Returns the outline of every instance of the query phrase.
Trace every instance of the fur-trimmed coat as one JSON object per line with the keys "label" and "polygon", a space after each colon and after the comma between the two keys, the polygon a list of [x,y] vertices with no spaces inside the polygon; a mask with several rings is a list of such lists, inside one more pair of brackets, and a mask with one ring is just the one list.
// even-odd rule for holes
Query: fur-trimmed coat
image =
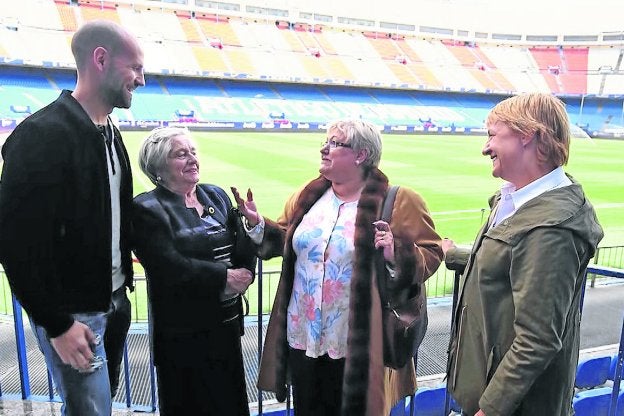
{"label": "fur-trimmed coat", "polygon": [[[403,368],[395,371],[384,367],[381,322],[381,306],[376,280],[374,233],[373,222],[379,219],[384,199],[388,189],[388,179],[380,170],[373,169],[367,179],[358,204],[354,240],[355,252],[349,304],[349,328],[342,397],[342,415],[384,416],[388,414],[392,406],[402,398],[414,393],[416,386],[416,375],[412,360]],[[282,271],[268,327],[261,363],[258,385],[262,390],[275,392],[279,401],[286,399],[288,376],[287,360],[288,348],[286,333],[287,323],[287,308],[292,294],[296,256],[292,247],[293,234],[303,217],[330,186],[331,182],[321,176],[311,182],[287,202],[283,215],[275,222],[265,218],[264,237],[259,249],[259,256],[264,259],[283,255]],[[395,241],[395,277],[389,285],[390,291],[395,292],[408,289],[413,282],[422,282],[435,272],[443,257],[440,241],[423,199],[410,189],[400,187],[396,197],[390,225]]]}

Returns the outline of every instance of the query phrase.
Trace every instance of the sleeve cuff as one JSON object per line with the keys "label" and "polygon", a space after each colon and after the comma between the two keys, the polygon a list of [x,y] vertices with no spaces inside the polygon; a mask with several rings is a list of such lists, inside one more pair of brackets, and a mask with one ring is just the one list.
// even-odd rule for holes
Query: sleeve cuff
{"label": "sleeve cuff", "polygon": [[259,245],[262,243],[263,238],[264,234],[265,222],[264,217],[258,215],[259,221],[254,227],[250,227],[246,220],[243,221],[243,226],[246,232],[254,244]]}

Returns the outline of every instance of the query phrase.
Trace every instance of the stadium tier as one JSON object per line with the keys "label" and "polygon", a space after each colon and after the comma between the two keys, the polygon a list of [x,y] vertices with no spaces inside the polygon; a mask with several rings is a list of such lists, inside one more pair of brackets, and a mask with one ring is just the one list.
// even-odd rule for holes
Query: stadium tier
{"label": "stadium tier", "polygon": [[571,46],[506,44],[417,37],[376,31],[347,30],[328,26],[311,27],[266,19],[254,19],[241,13],[237,16],[222,16],[192,11],[169,4],[168,8],[149,7],[151,2],[128,2],[45,0],[3,1],[3,23],[0,29],[0,63],[25,63],[33,65],[71,67],[72,60],[69,48],[70,36],[81,23],[94,19],[110,19],[121,23],[137,35],[146,51],[146,72],[294,82],[324,83],[464,92],[480,92],[504,94],[532,91],[549,91],[559,94],[619,95],[623,93],[620,70],[623,54],[621,39],[613,44]]}
{"label": "stadium tier", "polygon": [[383,125],[459,129],[480,129],[489,108],[502,98],[519,92],[544,91],[561,95],[568,103],[572,121],[592,133],[609,129],[622,130],[621,96],[624,91],[624,75],[620,69],[624,53],[621,43],[572,46],[479,43],[441,38],[427,38],[368,30],[347,30],[329,25],[292,24],[283,20],[257,19],[244,12],[228,16],[206,13],[169,3],[167,7],[150,7],[153,2],[115,2],[79,0],[22,0],[2,2],[4,17],[0,26],[0,117],[18,119],[44,105],[63,88],[72,88],[75,78],[73,73],[61,70],[73,67],[70,45],[71,36],[79,25],[94,18],[118,21],[138,36],[145,52],[145,70],[148,75],[148,86],[138,90],[132,110],[115,110],[119,120],[131,123],[154,121],[175,121],[180,118],[205,122],[263,123],[277,119],[284,123],[323,123],[331,119],[348,116],[365,117]]}
{"label": "stadium tier", "polygon": [[[346,117],[359,117],[371,120],[392,130],[413,131],[446,132],[457,131],[481,131],[488,111],[506,95],[459,93],[321,85],[197,78],[157,75],[147,75],[146,86],[135,91],[132,109],[115,109],[114,114],[124,126],[141,125],[148,123],[170,122],[209,123],[234,123],[268,127],[286,127],[302,125],[321,125],[331,120]],[[34,112],[53,100],[63,88],[72,89],[76,80],[73,71],[50,68],[35,68],[0,66],[0,119],[19,120]],[[564,97],[572,123],[577,124],[592,135],[598,135],[601,130],[622,126],[622,99],[583,97]]]}

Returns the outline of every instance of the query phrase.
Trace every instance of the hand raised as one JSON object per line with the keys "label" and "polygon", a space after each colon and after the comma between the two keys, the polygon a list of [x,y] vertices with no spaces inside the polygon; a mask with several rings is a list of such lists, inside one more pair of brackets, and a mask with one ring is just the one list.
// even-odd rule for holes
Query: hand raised
{"label": "hand raised", "polygon": [[231,191],[234,197],[236,203],[239,210],[245,217],[249,226],[254,227],[260,222],[260,219],[255,202],[253,200],[253,194],[250,188],[247,191],[247,200],[242,199],[236,187],[231,187]]}

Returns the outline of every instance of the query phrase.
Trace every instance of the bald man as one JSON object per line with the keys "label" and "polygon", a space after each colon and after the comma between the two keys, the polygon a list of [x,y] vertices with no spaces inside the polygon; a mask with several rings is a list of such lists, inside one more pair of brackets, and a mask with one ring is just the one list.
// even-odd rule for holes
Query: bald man
{"label": "bald man", "polygon": [[124,342],[130,322],[130,305],[125,288],[132,288],[132,268],[130,248],[130,212],[133,193],[129,159],[119,131],[109,118],[113,108],[129,108],[135,88],[145,85],[143,70],[143,53],[136,39],[116,23],[105,21],[91,21],[75,32],[71,45],[77,68],[77,83],[74,91],[63,90],[58,99],[26,119],[10,135],[2,149],[4,163],[0,185],[0,258],[12,289],[31,319],[31,323],[63,404],[62,415],[111,415],[111,396],[116,392]]}

